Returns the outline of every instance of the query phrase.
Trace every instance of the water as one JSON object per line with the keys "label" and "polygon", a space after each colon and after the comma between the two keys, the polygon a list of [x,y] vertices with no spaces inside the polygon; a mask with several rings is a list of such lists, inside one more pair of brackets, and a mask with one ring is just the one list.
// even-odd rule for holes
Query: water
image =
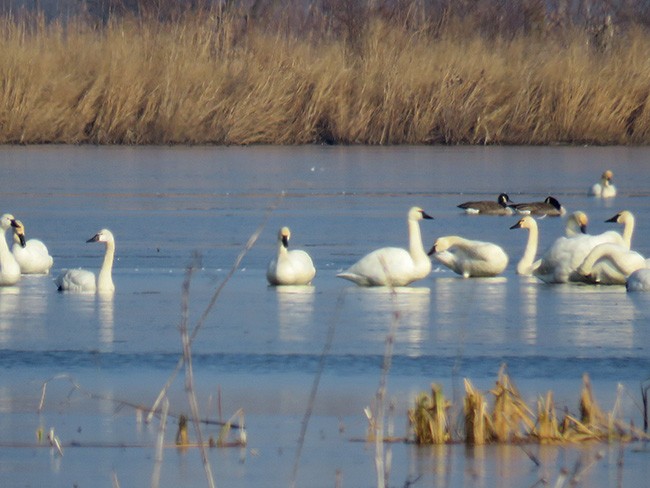
{"label": "water", "polygon": [[[150,485],[158,424],[138,422],[132,404],[151,405],[180,357],[181,290],[186,268],[196,258],[199,266],[190,283],[189,325],[194,328],[247,241],[262,224],[261,234],[210,310],[192,346],[196,389],[204,415],[228,417],[241,407],[245,410],[249,447],[209,450],[217,486],[288,486],[292,479],[301,427],[315,378],[322,372],[297,469],[297,486],[376,486],[373,446],[362,442],[368,428],[362,409],[373,402],[380,380],[387,336],[397,319],[387,388],[395,407],[395,434],[405,435],[406,413],[416,394],[436,382],[460,405],[463,377],[487,391],[503,363],[530,405],[551,388],[557,405],[576,412],[582,374],[589,373],[602,408],[613,409],[619,383],[621,417],[641,425],[639,385],[650,374],[649,296],[625,293],[624,287],[550,286],[514,274],[527,238],[526,232],[508,230],[517,218],[463,216],[455,206],[467,200],[495,198],[503,190],[517,203],[555,195],[569,211],[581,209],[589,213],[591,234],[617,228],[603,222],[620,210],[630,209],[638,218],[632,247],[650,256],[650,150],[644,148],[354,147],[151,148],[59,147],[0,147],[4,185],[0,208],[25,222],[27,235],[45,241],[56,261],[50,277],[25,277],[18,286],[0,289],[0,480],[3,486],[112,486],[114,477],[124,486]],[[639,486],[648,478],[647,452],[637,445],[530,447],[543,463],[538,468],[519,446],[497,446],[469,449],[459,445],[428,448],[394,444],[391,486],[531,486],[542,477],[554,483],[563,467],[594,465],[583,474],[585,486]],[[420,222],[426,249],[439,236],[453,234],[500,243],[510,256],[510,264],[501,278],[464,280],[435,264],[431,276],[394,294],[382,289],[361,289],[334,276],[370,250],[387,245],[406,246],[406,212],[418,204],[436,219]],[[117,240],[113,298],[57,293],[51,280],[61,268],[80,267],[99,269],[102,247],[85,241],[102,227],[111,228]],[[313,288],[268,288],[264,270],[276,247],[277,229],[285,224],[292,228],[292,245],[310,252],[318,270]],[[198,452],[165,449],[161,486],[206,486]],[[587,198],[586,191],[605,168],[612,168],[619,195],[612,202]],[[66,448],[63,458],[35,442],[37,429],[54,429]],[[564,219],[540,219],[540,251],[563,232]],[[188,413],[182,373],[169,392],[172,413]],[[43,413],[37,413],[44,383],[47,387]],[[170,422],[166,439],[172,445],[176,427]],[[218,436],[217,428],[207,427],[206,435]]]}

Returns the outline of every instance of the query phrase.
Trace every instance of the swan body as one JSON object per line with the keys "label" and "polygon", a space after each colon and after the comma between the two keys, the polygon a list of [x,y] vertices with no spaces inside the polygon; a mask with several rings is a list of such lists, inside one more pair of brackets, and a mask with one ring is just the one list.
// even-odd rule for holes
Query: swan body
{"label": "swan body", "polygon": [[12,214],[5,214],[0,217],[0,228],[2,232],[2,236],[0,236],[0,286],[10,286],[16,284],[20,279],[21,273],[20,266],[9,248],[6,239],[6,231],[10,228],[18,226],[14,217]]}
{"label": "swan body", "polygon": [[278,234],[278,245],[277,256],[269,262],[267,273],[267,280],[272,285],[305,285],[310,284],[316,273],[312,260],[307,252],[300,250],[288,250],[288,246],[291,234],[289,227],[282,227]]}
{"label": "swan body", "polygon": [[438,238],[429,253],[444,265],[465,278],[474,277],[491,277],[500,274],[506,267],[508,263],[508,256],[500,246],[492,243],[467,239],[456,236],[447,236]]}
{"label": "swan body", "polygon": [[514,205],[507,194],[501,192],[496,201],[472,201],[459,204],[457,207],[465,210],[466,213],[471,214],[494,215],[511,215],[515,212],[510,205]]}
{"label": "swan body", "polygon": [[53,259],[50,255],[46,246],[42,241],[35,239],[26,240],[24,226],[21,221],[17,220],[13,235],[14,243],[12,248],[12,252],[21,269],[21,274],[48,274],[53,264]]}
{"label": "swan body", "polygon": [[542,202],[537,202],[514,204],[513,207],[517,213],[528,215],[547,216],[560,216],[565,214],[566,212],[565,208],[560,204],[558,200],[551,196],[549,196]]}
{"label": "swan body", "polygon": [[342,273],[337,274],[337,276],[351,281],[360,286],[405,286],[415,281],[425,278],[431,270],[431,262],[424,250],[419,225],[419,221],[423,219],[433,219],[419,207],[412,207],[408,213],[409,250],[395,247],[387,247],[378,249],[368,254]]}
{"label": "swan body", "polygon": [[627,278],[626,283],[626,290],[629,292],[645,292],[650,291],[650,268],[642,268],[635,271]]}
{"label": "swan body", "polygon": [[594,247],[579,267],[577,271],[584,281],[588,283],[613,285],[618,284],[626,284],[627,279],[633,272],[646,267],[646,262],[643,256],[620,245],[608,243],[604,243]]}
{"label": "swan body", "polygon": [[616,188],[611,182],[614,173],[610,170],[606,170],[602,175],[600,181],[592,186],[590,190],[590,195],[599,198],[611,198],[616,196],[617,192]]}
{"label": "swan body", "polygon": [[112,278],[112,270],[115,248],[115,242],[113,234],[108,229],[103,229],[85,242],[105,242],[106,248],[103,263],[96,280],[93,272],[82,269],[62,270],[61,274],[56,278],[55,283],[59,291],[65,291],[91,293],[98,292],[102,293],[109,292],[113,292],[115,288]]}
{"label": "swan body", "polygon": [[525,216],[509,229],[516,229],[520,228],[529,230],[529,234],[526,246],[522,257],[518,263],[516,269],[518,275],[531,276],[541,263],[541,260],[534,261],[537,252],[539,235],[538,226],[536,220],[531,216]]}

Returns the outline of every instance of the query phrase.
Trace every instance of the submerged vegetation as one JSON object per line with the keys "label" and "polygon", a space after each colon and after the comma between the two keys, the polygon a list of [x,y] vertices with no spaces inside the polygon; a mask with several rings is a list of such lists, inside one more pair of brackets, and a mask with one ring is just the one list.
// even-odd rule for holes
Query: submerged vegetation
{"label": "submerged vegetation", "polygon": [[650,12],[645,2],[581,2],[528,0],[521,2],[418,0],[323,0],[311,2],[180,2],[142,1],[135,5],[106,2],[111,8],[103,12],[85,11],[77,15],[48,17],[44,13],[6,12],[0,20],[0,143],[187,144],[293,144],[316,143],[377,144],[538,144],[557,143],[644,144],[650,142],[650,113],[646,107],[650,93]]}
{"label": "submerged vegetation", "polygon": [[491,410],[481,391],[475,389],[469,380],[465,379],[465,395],[463,405],[463,425],[454,431],[451,427],[453,423],[449,413],[451,404],[445,399],[440,386],[433,384],[431,396],[424,391],[417,397],[413,408],[409,410],[408,417],[414,441],[419,444],[440,444],[463,441],[471,445],[479,445],[491,443],[572,443],[586,441],[615,441],[624,442],[641,439],[648,439],[647,433],[619,419],[617,410],[620,399],[620,390],[614,410],[609,413],[603,412],[593,397],[589,376],[585,375],[579,403],[579,415],[573,415],[565,409],[561,421],[558,420],[552,392],[538,398],[536,413],[526,404],[502,367],[494,388],[490,392],[493,397]]}

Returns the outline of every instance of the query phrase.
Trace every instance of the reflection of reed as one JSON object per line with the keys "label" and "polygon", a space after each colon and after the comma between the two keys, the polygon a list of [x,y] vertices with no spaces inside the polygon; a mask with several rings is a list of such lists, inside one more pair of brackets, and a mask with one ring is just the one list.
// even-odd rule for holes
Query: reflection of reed
{"label": "reflection of reed", "polygon": [[114,292],[104,293],[99,292],[98,295],[98,300],[99,308],[98,312],[99,318],[99,341],[104,344],[112,345],[114,341]]}
{"label": "reflection of reed", "polygon": [[364,315],[373,326],[371,331],[373,338],[377,339],[375,324],[381,328],[382,335],[389,328],[395,313],[399,313],[399,322],[396,332],[395,339],[397,343],[415,346],[417,353],[427,337],[429,320],[430,302],[430,289],[426,287],[399,287],[392,290],[386,287],[375,287],[371,288],[350,288],[351,292],[359,298]]}
{"label": "reflection of reed", "polygon": [[284,341],[290,341],[295,342],[306,341],[306,327],[311,321],[313,313],[313,306],[315,291],[314,286],[279,286],[275,288],[278,305],[278,317],[280,338]]}

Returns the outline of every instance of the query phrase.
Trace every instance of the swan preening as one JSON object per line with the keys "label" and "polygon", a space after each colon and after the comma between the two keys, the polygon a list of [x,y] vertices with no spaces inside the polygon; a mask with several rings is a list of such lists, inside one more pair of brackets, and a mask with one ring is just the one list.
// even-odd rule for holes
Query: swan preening
{"label": "swan preening", "polygon": [[629,292],[645,292],[650,291],[650,268],[643,268],[635,271],[627,278],[626,283],[626,290]]}
{"label": "swan preening", "polygon": [[53,258],[49,254],[48,249],[42,241],[35,239],[26,240],[24,226],[21,221],[16,220],[13,234],[14,244],[12,248],[12,252],[21,269],[21,274],[48,274],[53,264]]}
{"label": "swan preening", "polygon": [[415,281],[425,278],[431,270],[431,262],[424,250],[419,225],[421,219],[433,219],[419,207],[412,207],[408,213],[409,250],[393,247],[380,248],[368,254],[342,273],[337,274],[337,276],[351,281],[361,286],[405,286]]}
{"label": "swan preening", "polygon": [[293,250],[289,251],[288,247],[291,234],[289,227],[282,227],[278,234],[278,243],[277,256],[270,261],[267,270],[267,280],[272,285],[305,285],[310,284],[316,273],[313,263],[309,255],[305,251],[299,250]]}
{"label": "swan preening", "polygon": [[611,182],[614,173],[610,170],[606,170],[602,175],[600,181],[592,186],[589,193],[593,196],[600,198],[608,198],[615,197],[617,192],[616,188]]}
{"label": "swan preening", "polygon": [[496,201],[472,201],[459,204],[457,207],[465,210],[466,213],[471,214],[496,215],[512,215],[514,211],[511,205],[514,205],[507,194],[501,192]]}
{"label": "swan preening", "polygon": [[21,272],[19,265],[9,248],[6,239],[6,231],[11,228],[17,226],[17,223],[13,215],[9,214],[4,214],[0,219],[0,227],[2,231],[2,236],[0,236],[0,286],[10,286],[15,284],[20,280]]}
{"label": "swan preening", "polygon": [[457,236],[446,236],[438,238],[428,254],[433,256],[444,265],[465,278],[474,277],[491,277],[500,274],[506,267],[508,263],[508,256],[500,246],[492,243],[467,239]]}
{"label": "swan preening", "polygon": [[547,216],[560,216],[565,214],[566,212],[565,208],[561,205],[557,199],[549,195],[543,202],[535,202],[515,204],[511,206],[519,213],[527,215]]}
{"label": "swan preening", "polygon": [[112,267],[114,258],[115,246],[114,236],[108,229],[103,229],[85,242],[104,242],[106,247],[102,266],[96,280],[93,272],[82,269],[62,270],[61,274],[55,280],[58,290],[63,291],[82,292],[93,293],[96,291],[101,293],[112,292],[115,290],[114,284],[112,278]]}
{"label": "swan preening", "polygon": [[578,273],[584,282],[596,284],[618,285],[626,284],[627,279],[633,272],[646,267],[646,260],[641,254],[630,250],[618,244],[604,243],[596,246],[592,249],[577,270]]}

